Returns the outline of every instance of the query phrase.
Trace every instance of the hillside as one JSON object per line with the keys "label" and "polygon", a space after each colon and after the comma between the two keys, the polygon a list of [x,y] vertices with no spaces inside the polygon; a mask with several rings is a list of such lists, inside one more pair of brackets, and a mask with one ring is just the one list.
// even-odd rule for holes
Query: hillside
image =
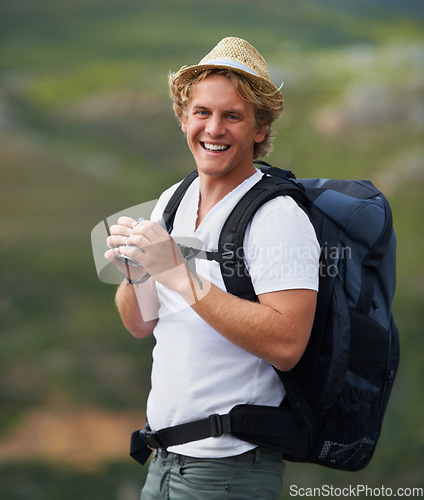
{"label": "hillside", "polygon": [[[369,178],[384,191],[392,205],[398,242],[398,287],[393,311],[401,332],[401,366],[375,458],[365,471],[352,475],[289,463],[285,483],[306,486],[361,484],[403,487],[422,486],[424,444],[422,382],[424,378],[424,347],[421,337],[424,278],[422,225],[424,166],[424,8],[421,1],[274,1],[218,0],[212,5],[195,1],[112,0],[6,0],[0,4],[0,215],[2,275],[0,293],[0,480],[5,498],[55,500],[72,498],[132,500],[143,471],[129,460],[122,430],[143,419],[149,380],[152,340],[134,341],[121,325],[113,303],[115,287],[98,280],[91,249],[90,232],[97,223],[117,211],[157,198],[162,191],[195,167],[167,99],[167,73],[198,61],[224,35],[242,36],[252,42],[267,58],[274,83],[284,82],[285,110],[279,122],[274,150],[267,161],[294,171],[300,177]],[[106,443],[94,454],[96,427],[103,429]]]}

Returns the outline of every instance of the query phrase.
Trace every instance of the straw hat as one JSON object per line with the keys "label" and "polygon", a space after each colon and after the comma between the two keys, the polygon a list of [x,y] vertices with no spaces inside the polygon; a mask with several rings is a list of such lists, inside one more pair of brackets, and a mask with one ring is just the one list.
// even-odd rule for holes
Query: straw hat
{"label": "straw hat", "polygon": [[242,75],[252,82],[256,88],[267,95],[272,95],[273,99],[281,100],[281,109],[283,106],[283,97],[279,89],[271,82],[266,61],[254,47],[246,41],[242,39],[234,37],[228,37],[221,40],[197,65],[189,66],[183,66],[173,77],[173,81],[179,86],[188,82],[194,77],[203,71],[209,69],[228,69]]}

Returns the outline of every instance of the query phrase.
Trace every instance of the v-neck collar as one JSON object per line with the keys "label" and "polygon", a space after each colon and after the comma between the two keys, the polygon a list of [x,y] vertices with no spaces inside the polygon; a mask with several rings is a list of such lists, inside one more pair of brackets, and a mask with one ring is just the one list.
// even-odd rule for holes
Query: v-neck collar
{"label": "v-neck collar", "polygon": [[[197,183],[192,187],[196,189],[196,202],[197,210],[193,211],[194,215],[194,220],[190,221],[190,222],[195,234],[200,231],[201,231],[202,227],[206,225],[207,221],[213,217],[215,213],[219,211],[222,205],[226,204],[227,200],[231,197],[237,197],[237,192],[244,192],[246,184],[250,184],[254,185],[261,178],[261,174],[257,169],[252,175],[247,178],[217,202],[206,214],[200,224],[196,227],[198,216],[200,200],[200,185],[198,177],[195,181]],[[257,181],[253,182],[254,177],[258,177]]]}

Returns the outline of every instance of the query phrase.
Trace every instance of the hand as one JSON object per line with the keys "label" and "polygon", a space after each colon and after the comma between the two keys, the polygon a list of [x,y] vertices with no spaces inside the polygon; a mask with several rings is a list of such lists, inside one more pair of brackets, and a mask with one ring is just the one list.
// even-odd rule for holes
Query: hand
{"label": "hand", "polygon": [[137,224],[135,220],[129,217],[120,217],[115,225],[110,226],[110,235],[107,239],[107,244],[110,249],[105,254],[105,258],[116,265],[120,271],[134,281],[138,281],[147,275],[146,270],[142,267],[137,267],[127,264],[129,263],[115,258],[122,253],[121,251],[125,246],[126,242]]}
{"label": "hand", "polygon": [[189,279],[189,271],[187,267],[186,262],[177,244],[164,228],[155,222],[144,220],[133,226],[127,239],[124,238],[128,231],[124,229],[125,235],[120,235],[118,242],[124,242],[125,246],[120,248],[121,254],[129,257],[141,263],[144,269],[157,281],[172,290],[177,291],[181,285]]}

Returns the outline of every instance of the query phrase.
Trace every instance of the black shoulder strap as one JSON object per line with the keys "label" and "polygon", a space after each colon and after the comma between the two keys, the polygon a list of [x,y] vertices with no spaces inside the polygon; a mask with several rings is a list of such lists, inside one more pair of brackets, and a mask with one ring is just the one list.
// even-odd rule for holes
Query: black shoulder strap
{"label": "black shoulder strap", "polygon": [[[245,194],[232,211],[224,225],[220,235],[217,252],[211,251],[203,252],[204,258],[218,261],[227,291],[235,295],[248,300],[257,300],[249,275],[245,265],[243,246],[244,236],[247,226],[259,208],[265,203],[278,196],[290,195],[302,206],[308,201],[303,187],[296,179],[291,171],[277,168],[261,161],[257,161],[264,175],[262,179]],[[180,184],[171,197],[163,213],[163,219],[168,233],[172,232],[176,212],[188,188],[198,175],[197,169],[188,175]]]}
{"label": "black shoulder strap", "polygon": [[291,172],[269,166],[265,168],[261,167],[262,171],[266,173],[271,172],[272,176],[264,175],[262,179],[245,194],[230,214],[222,229],[219,240],[218,252],[221,256],[221,271],[227,291],[242,298],[249,300],[257,300],[249,275],[245,265],[243,243],[246,228],[259,208],[264,204],[277,196],[288,195],[292,196],[301,206],[307,203],[306,194]]}
{"label": "black shoulder strap", "polygon": [[166,229],[170,234],[172,231],[176,212],[188,188],[194,180],[198,175],[197,169],[185,177],[171,197],[164,211],[163,216],[163,220],[165,224]]}

